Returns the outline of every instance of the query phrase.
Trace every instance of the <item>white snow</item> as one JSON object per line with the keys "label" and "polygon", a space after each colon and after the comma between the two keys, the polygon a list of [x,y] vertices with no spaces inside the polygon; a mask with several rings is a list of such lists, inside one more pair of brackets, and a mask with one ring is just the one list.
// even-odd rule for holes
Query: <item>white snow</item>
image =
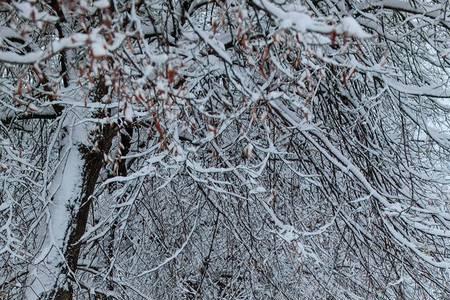
{"label": "white snow", "polygon": [[131,123],[132,123],[134,118],[134,114],[133,110],[132,105],[131,103],[125,103],[124,112],[124,114],[125,120]]}
{"label": "white snow", "polygon": [[343,18],[341,22],[336,28],[336,32],[339,34],[346,34],[349,36],[362,39],[364,38],[368,38],[372,36],[364,31],[357,21],[352,17],[348,16]]}
{"label": "white snow", "polygon": [[24,55],[20,55],[16,53],[9,51],[0,51],[0,62],[12,63],[21,64],[30,64],[34,63],[38,61],[42,58],[43,51],[40,51],[28,53]]}
{"label": "white snow", "polygon": [[233,64],[231,58],[227,52],[225,50],[224,44],[220,41],[211,36],[209,32],[206,32],[196,28],[194,28],[194,30],[204,42],[210,46],[216,53],[216,54],[229,64]]}
{"label": "white snow", "polygon": [[58,21],[58,17],[50,15],[45,12],[42,12],[38,11],[36,7],[32,5],[28,2],[23,2],[17,3],[18,2],[14,3],[14,5],[18,10],[20,15],[24,18],[34,21],[39,21],[54,22]]}
{"label": "white snow", "polygon": [[91,48],[93,56],[97,58],[105,56],[109,53],[108,52],[105,46],[102,42],[96,41],[91,46]]}
{"label": "white snow", "polygon": [[291,11],[287,12],[275,4],[270,1],[264,0],[254,0],[255,4],[264,9],[277,18],[281,28],[291,28],[300,32],[306,32],[308,31],[322,33],[329,33],[333,31],[333,27],[324,23],[321,23],[311,18],[306,12],[302,11]]}
{"label": "white snow", "polygon": [[292,28],[300,32],[305,32],[311,28],[313,28],[312,27],[314,23],[313,19],[308,15],[304,13],[296,12],[286,12],[281,16],[280,27],[285,29]]}
{"label": "white snow", "polygon": [[99,29],[95,29],[89,34],[76,33],[68,37],[53,41],[47,46],[45,50],[38,50],[21,55],[10,51],[0,51],[0,62],[3,62],[15,64],[32,64],[41,60],[47,59],[63,50],[85,46],[90,46],[94,56],[99,57],[105,56],[109,54],[109,50],[115,50],[123,41],[126,36],[118,34],[113,44],[108,46],[103,36],[99,33]]}
{"label": "white snow", "polygon": [[9,27],[4,26],[0,26],[0,39],[5,38],[12,38],[10,37],[17,38],[21,38],[20,34],[11,28]]}
{"label": "white snow", "polygon": [[61,267],[64,263],[64,257],[66,237],[66,233],[71,223],[71,212],[77,203],[76,201],[81,194],[82,178],[82,174],[84,165],[82,156],[78,148],[79,144],[86,142],[87,134],[83,125],[74,126],[76,119],[75,114],[69,112],[63,123],[63,127],[68,129],[68,133],[63,142],[62,158],[50,186],[47,196],[48,205],[47,210],[47,226],[45,236],[42,247],[30,266],[29,272],[34,275],[28,276],[27,287],[25,290],[25,299],[32,300],[38,299],[39,294],[52,289],[61,271]]}
{"label": "white snow", "polygon": [[93,2],[93,6],[94,6],[101,9],[109,8],[110,6],[109,0],[98,0]]}

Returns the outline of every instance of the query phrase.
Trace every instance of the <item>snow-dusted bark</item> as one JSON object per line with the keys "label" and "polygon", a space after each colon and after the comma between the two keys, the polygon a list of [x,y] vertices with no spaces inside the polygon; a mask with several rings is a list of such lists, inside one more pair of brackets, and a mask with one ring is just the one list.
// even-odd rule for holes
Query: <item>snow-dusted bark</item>
{"label": "snow-dusted bark", "polygon": [[[61,137],[58,163],[55,172],[45,169],[45,175],[49,176],[48,184],[49,190],[43,189],[43,197],[46,201],[44,211],[45,215],[43,223],[48,225],[43,226],[39,235],[43,237],[40,248],[29,267],[28,276],[25,287],[25,299],[40,299],[44,297],[60,299],[72,299],[72,283],[69,279],[77,271],[80,248],[79,240],[85,231],[93,193],[97,182],[100,170],[103,165],[104,153],[108,151],[111,144],[112,132],[107,125],[103,130],[95,132],[95,126],[89,126],[81,122],[83,114],[83,109],[74,109],[66,112],[61,121]],[[89,138],[94,133],[96,148],[92,150],[93,145]]]}

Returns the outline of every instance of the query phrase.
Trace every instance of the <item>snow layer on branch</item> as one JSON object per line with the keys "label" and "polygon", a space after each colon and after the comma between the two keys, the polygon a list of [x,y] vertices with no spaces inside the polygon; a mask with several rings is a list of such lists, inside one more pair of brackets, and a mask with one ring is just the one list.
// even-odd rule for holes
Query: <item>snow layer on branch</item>
{"label": "snow layer on branch", "polygon": [[412,85],[406,85],[396,80],[387,77],[383,77],[384,82],[391,88],[405,94],[420,96],[424,96],[438,98],[450,98],[450,90],[446,89],[441,86],[434,86],[426,85],[422,86]]}
{"label": "snow layer on branch", "polygon": [[361,38],[367,38],[371,37],[371,35],[365,32],[355,19],[353,17],[347,16],[349,17],[344,17],[339,25],[337,26],[336,31],[339,34],[346,34],[352,37],[363,39]]}
{"label": "snow layer on branch", "polygon": [[34,52],[28,53],[24,55],[20,55],[16,53],[9,51],[0,51],[0,61],[2,62],[18,64],[31,64],[36,62],[40,60],[42,56],[43,52],[41,51]]}
{"label": "snow layer on branch", "polygon": [[201,39],[213,49],[216,54],[229,64],[233,64],[231,58],[227,52],[226,52],[224,44],[220,41],[216,39],[212,36],[210,36],[210,33],[203,31],[194,27],[193,28],[194,30]]}
{"label": "snow layer on branch", "polygon": [[36,9],[37,8],[30,4],[32,3],[26,2],[22,2],[18,3],[15,3],[15,5],[18,10],[20,15],[24,18],[34,21],[39,21],[56,22],[58,19],[58,17],[49,15],[45,12],[41,12]]}
{"label": "snow layer on branch", "polygon": [[94,2],[93,5],[94,6],[101,9],[109,8],[110,6],[109,0],[98,0]]}
{"label": "snow layer on branch", "polygon": [[0,39],[9,38],[17,38],[22,39],[22,38],[18,32],[9,27],[4,26],[0,26]]}
{"label": "snow layer on branch", "polygon": [[256,0],[255,3],[259,6],[278,19],[281,28],[291,28],[298,31],[303,32],[309,31],[323,33],[328,33],[333,31],[333,27],[319,22],[311,18],[306,12],[294,11],[287,12],[282,9],[278,6],[266,0]]}
{"label": "snow layer on branch", "polygon": [[280,28],[285,29],[289,28],[301,32],[313,32],[326,34],[334,31],[339,34],[346,34],[352,37],[359,38],[367,38],[372,36],[364,31],[357,21],[352,17],[348,16],[343,18],[340,24],[335,27],[314,19],[308,14],[306,9],[298,8],[298,11],[286,11],[274,4],[266,0],[256,0],[255,3],[259,6],[264,9],[270,14],[276,17],[278,20]]}
{"label": "snow layer on branch", "polygon": [[32,64],[47,59],[60,52],[66,49],[78,48],[83,46],[90,47],[95,58],[96,57],[100,57],[108,55],[110,51],[117,49],[123,41],[125,37],[124,35],[117,34],[116,38],[111,45],[107,44],[103,36],[99,34],[99,29],[95,29],[89,34],[76,33],[66,38],[64,38],[54,41],[47,46],[46,50],[39,50],[21,55],[17,53],[9,51],[0,51],[0,62],[15,64]]}

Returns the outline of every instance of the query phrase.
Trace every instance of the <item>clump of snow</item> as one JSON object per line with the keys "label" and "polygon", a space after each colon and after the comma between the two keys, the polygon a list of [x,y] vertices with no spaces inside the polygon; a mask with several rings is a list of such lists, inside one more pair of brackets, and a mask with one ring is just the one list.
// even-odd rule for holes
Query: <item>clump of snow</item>
{"label": "clump of snow", "polygon": [[167,54],[159,54],[161,55],[156,55],[152,56],[152,62],[153,62],[157,65],[162,65],[166,63],[168,59],[169,58]]}
{"label": "clump of snow", "polygon": [[92,53],[94,57],[102,57],[107,55],[108,53],[108,52],[104,44],[100,42],[94,42],[91,46]]}
{"label": "clump of snow", "polygon": [[94,6],[101,9],[109,8],[110,6],[109,0],[98,0],[94,2],[93,5]]}
{"label": "clump of snow", "polygon": [[249,193],[251,194],[266,193],[267,191],[263,186],[259,186],[251,190],[250,191]]}
{"label": "clump of snow", "polygon": [[124,116],[126,121],[131,123],[133,122],[134,114],[132,107],[133,106],[129,103],[126,103],[124,109]]}
{"label": "clump of snow", "polygon": [[19,2],[21,3],[16,3],[14,4],[16,8],[17,8],[20,15],[21,16],[32,21],[41,21],[54,22],[58,21],[58,17],[49,15],[48,13],[38,11],[35,6],[28,2]]}
{"label": "clump of snow", "polygon": [[22,38],[20,34],[11,28],[9,27],[4,26],[0,26],[0,39],[9,38]]}
{"label": "clump of snow", "polygon": [[309,28],[313,26],[313,19],[308,15],[304,13],[298,12],[288,12],[283,15],[283,17],[280,22],[280,27],[284,29],[291,28],[295,29],[297,31],[302,32],[306,32]]}
{"label": "clump of snow", "polygon": [[279,24],[282,29],[290,28],[300,32],[306,32],[308,31],[313,32],[324,33],[328,33],[332,31],[332,27],[324,23],[319,22],[310,17],[302,6],[288,6],[283,9],[278,6],[270,1],[264,0],[255,0],[255,4],[267,11],[270,14],[274,16],[278,19]]}
{"label": "clump of snow", "polygon": [[103,36],[99,34],[98,35],[98,30],[94,30],[89,36],[89,40],[93,42],[90,46],[92,53],[92,55],[96,58],[107,56],[109,53],[106,42]]}
{"label": "clump of snow", "polygon": [[341,34],[345,34],[349,36],[362,39],[363,38],[368,38],[372,36],[368,33],[364,31],[357,21],[352,17],[348,16],[343,18],[341,22],[337,27],[336,29],[336,33]]}

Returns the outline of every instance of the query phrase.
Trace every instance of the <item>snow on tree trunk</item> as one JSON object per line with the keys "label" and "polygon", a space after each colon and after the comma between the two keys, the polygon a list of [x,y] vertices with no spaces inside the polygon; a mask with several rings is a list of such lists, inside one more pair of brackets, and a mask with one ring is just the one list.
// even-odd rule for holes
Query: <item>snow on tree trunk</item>
{"label": "snow on tree trunk", "polygon": [[48,201],[46,211],[46,223],[49,225],[45,227],[44,239],[40,251],[31,264],[27,281],[27,287],[25,291],[25,299],[30,300],[38,299],[43,295],[50,293],[58,286],[67,284],[67,273],[62,271],[67,268],[67,262],[64,254],[67,248],[68,238],[72,225],[72,218],[79,206],[79,201],[83,188],[85,159],[80,150],[80,146],[86,143],[88,131],[84,125],[75,125],[77,121],[75,112],[68,112],[65,117],[62,128],[64,136],[62,140],[61,160],[50,184],[50,187],[46,197]]}
{"label": "snow on tree trunk", "polygon": [[61,154],[61,160],[54,175],[47,195],[48,205],[46,212],[48,225],[45,230],[42,247],[30,267],[25,294],[26,299],[38,299],[44,295],[55,297],[59,299],[72,299],[72,289],[68,277],[76,271],[81,246],[78,242],[85,230],[90,208],[90,198],[94,190],[103,162],[103,153],[107,152],[111,144],[113,129],[109,126],[105,126],[97,136],[96,149],[92,151],[89,147],[88,135],[97,132],[95,127],[89,127],[83,124],[77,124],[81,110],[68,111],[62,126],[63,136]]}

